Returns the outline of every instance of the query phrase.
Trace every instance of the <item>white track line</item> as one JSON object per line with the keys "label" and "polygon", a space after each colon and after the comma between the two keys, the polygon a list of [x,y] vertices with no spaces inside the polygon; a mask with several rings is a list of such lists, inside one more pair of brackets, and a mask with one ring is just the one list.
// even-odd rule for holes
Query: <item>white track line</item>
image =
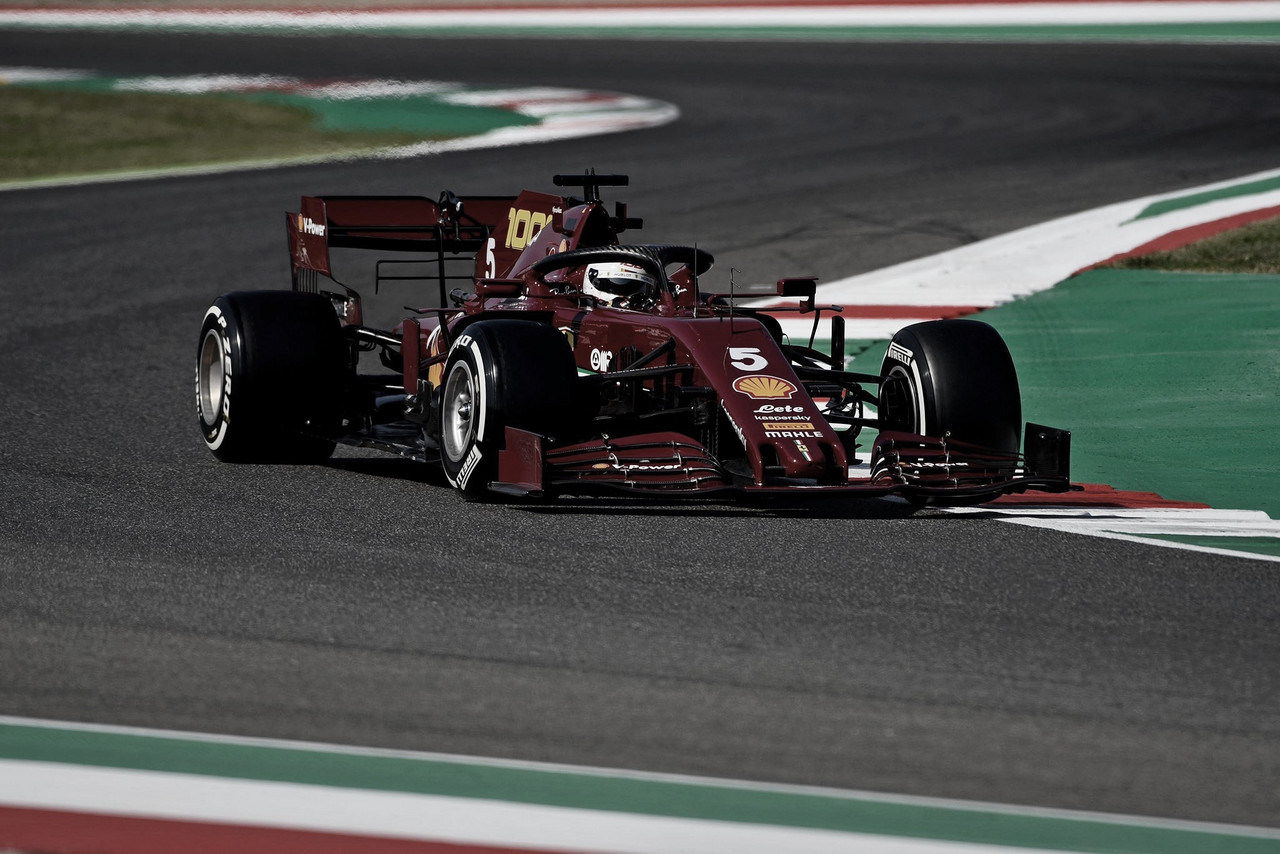
{"label": "white track line", "polygon": [[61,810],[128,817],[203,822],[530,849],[619,854],[717,854],[730,851],[745,854],[772,854],[781,851],[833,854],[1033,854],[1028,849],[733,822],[646,815],[443,796],[213,777],[200,775],[92,767],[43,762],[0,760],[0,804],[20,808]]}
{"label": "white track line", "polygon": [[1007,507],[941,508],[945,513],[991,517],[1010,523],[1083,535],[1132,541],[1144,544],[1280,563],[1280,556],[1233,550],[1225,548],[1195,545],[1150,538],[1161,535],[1220,538],[1244,537],[1274,539],[1280,544],[1280,523],[1261,511],[1178,508],[1126,509],[1041,507]]}
{"label": "white track line", "polygon": [[819,299],[846,305],[969,305],[992,306],[1048,289],[1084,267],[1135,248],[1177,230],[1280,204],[1280,189],[1207,202],[1139,220],[1133,219],[1153,203],[1244,185],[1280,177],[1279,168],[1219,183],[1125,201],[1031,226],[935,255],[820,285]]}
{"label": "white track line", "polygon": [[1280,4],[1271,0],[1219,0],[1215,2],[1067,2],[901,4],[832,6],[780,5],[776,7],[542,8],[417,9],[324,11],[303,7],[285,10],[143,9],[0,9],[0,26],[82,26],[144,28],[255,29],[340,29],[346,31],[393,28],[417,30],[463,28],[569,30],[584,28],[630,29],[639,27],[667,29],[675,32],[692,27],[736,29],[758,28],[1063,26],[1270,22],[1280,20]]}

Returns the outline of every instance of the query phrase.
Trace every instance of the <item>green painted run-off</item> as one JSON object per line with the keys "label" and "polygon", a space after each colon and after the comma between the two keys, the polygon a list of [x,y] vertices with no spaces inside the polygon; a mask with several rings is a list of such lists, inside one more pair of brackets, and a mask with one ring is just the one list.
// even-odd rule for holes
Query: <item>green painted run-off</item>
{"label": "green painted run-off", "polygon": [[1072,478],[1077,481],[1108,483],[1120,489],[1153,490],[1167,498],[1204,502],[1214,507],[1264,510],[1274,518],[1280,513],[1280,430],[1276,429],[1280,359],[1280,276],[1216,275],[1143,271],[1099,270],[1067,280],[1052,289],[983,313],[980,318],[996,326],[1008,343],[1018,370],[1027,418],[1072,429]]}
{"label": "green painted run-off", "polygon": [[[1009,345],[1019,375],[1025,418],[1072,430],[1072,480],[1105,483],[1123,489],[1156,492],[1167,498],[1202,502],[1218,508],[1263,510],[1274,518],[1280,513],[1280,398],[1280,276],[1199,274],[1103,269],[1076,276],[1042,293],[980,313],[977,318],[996,326]],[[1275,555],[1280,544],[1268,539],[1224,538],[1194,543]],[[877,370],[885,342],[870,347],[850,366],[855,370]]]}
{"label": "green painted run-off", "polygon": [[[227,98],[258,101],[308,111],[314,116],[315,125],[319,130],[357,133],[395,132],[415,135],[422,139],[442,139],[482,134],[499,128],[537,124],[540,120],[505,108],[451,103],[438,94],[423,94],[329,98],[300,91],[254,89],[248,86],[242,90],[221,90],[195,94],[188,97]],[[91,76],[83,78],[17,83],[12,85],[41,89],[134,94],[143,91],[129,86],[131,78]],[[171,90],[160,90],[163,94],[174,95],[182,93]]]}
{"label": "green painted run-off", "polygon": [[416,134],[425,139],[476,135],[500,128],[537,124],[539,120],[510,110],[493,107],[452,104],[430,96],[380,97],[338,100],[283,93],[253,93],[237,96],[250,99],[306,109],[314,113],[320,129],[353,132],[370,132],[389,131]]}
{"label": "green painted run-off", "polygon": [[796,827],[1075,852],[1150,854],[1276,854],[1280,849],[1280,835],[1249,829],[1171,827],[1136,821],[901,802],[831,794],[538,768],[339,749],[329,750],[245,742],[7,723],[0,725],[0,758],[386,791],[461,797],[625,813]]}

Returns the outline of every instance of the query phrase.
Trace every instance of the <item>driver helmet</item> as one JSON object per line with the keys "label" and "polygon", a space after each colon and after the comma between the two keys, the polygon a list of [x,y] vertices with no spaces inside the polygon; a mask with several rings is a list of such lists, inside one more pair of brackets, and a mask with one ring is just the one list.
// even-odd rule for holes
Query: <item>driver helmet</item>
{"label": "driver helmet", "polygon": [[657,283],[656,279],[641,266],[624,262],[605,262],[588,265],[583,280],[582,291],[587,294],[610,304],[619,299],[629,298],[641,294],[655,292]]}

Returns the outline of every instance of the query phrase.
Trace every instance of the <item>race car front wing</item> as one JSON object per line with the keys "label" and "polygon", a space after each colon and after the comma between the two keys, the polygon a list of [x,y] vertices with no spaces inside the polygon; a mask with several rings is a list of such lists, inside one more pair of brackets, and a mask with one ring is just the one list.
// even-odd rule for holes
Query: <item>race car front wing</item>
{"label": "race car front wing", "polygon": [[701,443],[677,432],[650,433],[621,437],[599,436],[586,442],[558,445],[537,433],[506,427],[505,446],[499,453],[498,480],[490,487],[505,494],[531,496],[559,493],[597,493],[611,491],[658,494],[704,494],[728,490],[753,493],[880,496],[897,494],[910,499],[963,500],[1031,490],[1059,493],[1072,489],[1069,479],[1070,431],[1027,423],[1022,454],[1004,453],[951,439],[888,431],[880,433],[872,448],[868,476],[851,475],[846,482],[834,484],[766,477],[760,483],[716,459]]}

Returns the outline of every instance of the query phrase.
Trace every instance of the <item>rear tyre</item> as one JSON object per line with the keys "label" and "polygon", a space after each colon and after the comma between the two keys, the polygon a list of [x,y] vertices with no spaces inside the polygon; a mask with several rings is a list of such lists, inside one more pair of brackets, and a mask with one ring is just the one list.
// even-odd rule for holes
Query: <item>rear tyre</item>
{"label": "rear tyre", "polygon": [[444,370],[440,403],[441,420],[440,435],[441,460],[447,479],[467,500],[483,498],[489,485],[497,476],[498,452],[502,449],[507,426],[553,435],[570,423],[574,410],[574,385],[577,374],[572,352],[562,333],[549,325],[519,320],[485,320],[470,325],[455,339]]}
{"label": "rear tyre", "polygon": [[879,413],[882,428],[937,437],[947,436],[994,450],[1011,453],[1018,453],[1022,423],[1020,393],[1015,367],[1005,343],[994,328],[979,321],[955,319],[919,323],[904,328],[894,336],[882,365]]}
{"label": "rear tyre", "polygon": [[230,462],[321,462],[334,451],[335,441],[308,433],[332,433],[340,425],[342,384],[347,362],[340,326],[329,299],[319,295],[285,291],[234,292],[219,297],[204,315],[197,352],[197,415],[205,444],[219,460]]}

